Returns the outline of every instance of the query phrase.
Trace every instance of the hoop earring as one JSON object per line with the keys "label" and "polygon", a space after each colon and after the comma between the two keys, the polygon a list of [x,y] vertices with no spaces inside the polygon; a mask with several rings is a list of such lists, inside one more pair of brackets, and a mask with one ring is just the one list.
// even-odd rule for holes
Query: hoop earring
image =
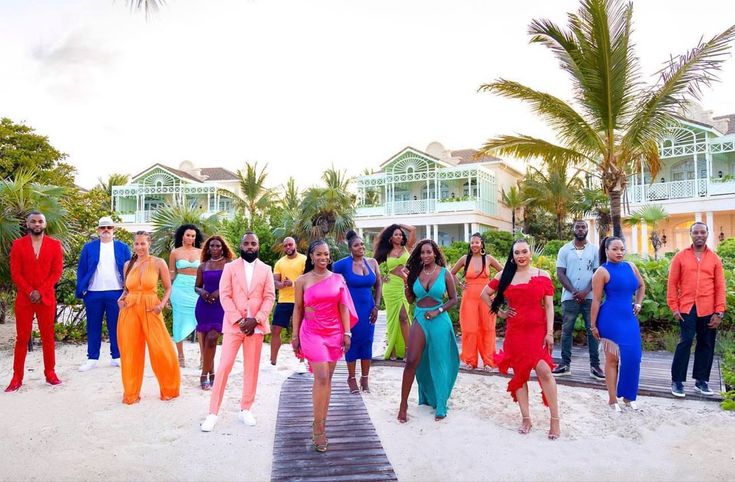
{"label": "hoop earring", "polygon": [[483,248],[481,251],[481,255],[483,255],[483,257],[486,253],[486,252]]}
{"label": "hoop earring", "polygon": [[516,263],[514,259],[511,259],[511,263],[513,264],[517,264]]}

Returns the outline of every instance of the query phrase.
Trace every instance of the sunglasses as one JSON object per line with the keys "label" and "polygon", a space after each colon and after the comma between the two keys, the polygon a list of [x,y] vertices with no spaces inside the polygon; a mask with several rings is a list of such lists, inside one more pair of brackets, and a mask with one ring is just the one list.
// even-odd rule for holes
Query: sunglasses
{"label": "sunglasses", "polygon": [[99,226],[98,229],[107,230],[112,230],[115,228],[112,226]]}

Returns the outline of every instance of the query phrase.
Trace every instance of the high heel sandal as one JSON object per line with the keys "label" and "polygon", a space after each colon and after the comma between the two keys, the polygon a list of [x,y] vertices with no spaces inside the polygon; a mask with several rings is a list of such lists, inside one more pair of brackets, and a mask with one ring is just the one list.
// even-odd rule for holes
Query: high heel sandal
{"label": "high heel sandal", "polygon": [[[326,420],[316,421],[316,419],[313,424],[312,444],[316,452],[326,452],[328,447],[328,441],[326,435],[326,428],[325,426]],[[322,430],[319,434],[316,431],[319,424],[321,425]]]}
{"label": "high heel sandal", "polygon": [[360,390],[357,384],[356,379],[353,375],[352,377],[348,377],[347,380],[348,386],[351,394],[358,394]]}
{"label": "high heel sandal", "polygon": [[[557,440],[560,436],[560,432],[558,433],[553,433],[550,428],[549,432],[548,433],[548,439],[551,440]],[[555,421],[554,420],[558,422],[561,419],[558,417],[550,417],[551,421]]]}
{"label": "high heel sandal", "polygon": [[211,386],[213,387],[215,379],[215,373],[213,372],[209,372],[209,381]]}
{"label": "high heel sandal", "polygon": [[361,376],[360,379],[360,384],[362,391],[367,392],[365,393],[370,393],[370,391],[368,383],[368,376]]}
{"label": "high heel sandal", "polygon": [[[533,425],[532,425],[530,416],[526,417],[522,417],[522,424],[518,429],[518,433],[520,434],[524,434],[524,435],[529,433]],[[526,426],[525,421],[528,420],[528,424]]]}
{"label": "high heel sandal", "polygon": [[207,375],[206,374],[200,376],[200,381],[201,389],[206,391],[207,390],[211,390],[212,387]]}

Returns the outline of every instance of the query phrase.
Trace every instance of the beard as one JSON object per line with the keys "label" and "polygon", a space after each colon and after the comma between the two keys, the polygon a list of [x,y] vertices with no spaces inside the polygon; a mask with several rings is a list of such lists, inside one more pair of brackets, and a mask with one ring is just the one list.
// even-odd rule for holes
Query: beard
{"label": "beard", "polygon": [[295,247],[294,249],[287,249],[284,251],[287,256],[292,256],[296,251]]}
{"label": "beard", "polygon": [[252,262],[256,260],[258,258],[259,254],[259,250],[251,252],[250,251],[240,250],[240,255],[242,259],[248,262]]}

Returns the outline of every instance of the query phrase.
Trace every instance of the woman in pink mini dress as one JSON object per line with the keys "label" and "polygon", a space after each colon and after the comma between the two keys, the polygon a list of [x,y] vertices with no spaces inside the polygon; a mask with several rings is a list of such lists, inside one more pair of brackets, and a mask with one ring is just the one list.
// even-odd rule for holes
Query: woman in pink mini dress
{"label": "woman in pink mini dress", "polygon": [[313,426],[313,445],[316,451],[323,452],[327,450],[326,421],[331,392],[331,382],[336,363],[350,347],[351,337],[351,328],[357,323],[358,317],[347,286],[342,276],[330,271],[331,262],[329,248],[323,240],[316,240],[309,246],[304,274],[297,279],[295,285],[295,302],[293,316],[293,332],[292,345],[296,354],[307,359],[314,374],[314,381],[312,394],[314,419]]}

